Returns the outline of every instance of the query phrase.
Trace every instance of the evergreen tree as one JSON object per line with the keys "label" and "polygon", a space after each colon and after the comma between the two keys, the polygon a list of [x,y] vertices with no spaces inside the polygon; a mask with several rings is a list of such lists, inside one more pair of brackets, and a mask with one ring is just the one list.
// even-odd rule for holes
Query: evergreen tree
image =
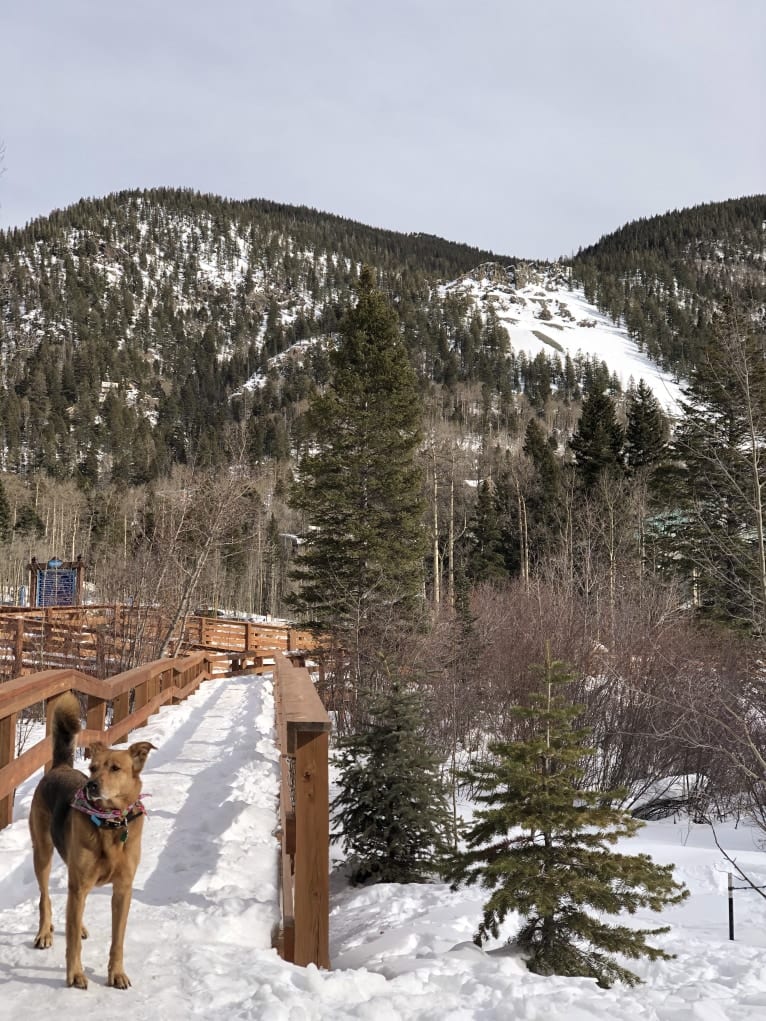
{"label": "evergreen tree", "polygon": [[623,459],[624,432],[617,420],[614,402],[604,390],[599,388],[595,390],[584,400],[580,420],[570,442],[571,447],[575,455],[576,469],[585,490],[593,488],[602,474],[618,474],[622,471]]}
{"label": "evergreen tree", "polygon": [[313,399],[306,417],[312,445],[301,461],[291,503],[305,514],[307,526],[295,574],[302,584],[294,605],[322,629],[358,634],[375,616],[376,606],[397,607],[401,617],[412,613],[421,599],[425,542],[421,521],[421,477],[415,456],[420,436],[421,403],[415,376],[399,333],[396,316],[382,294],[374,288],[370,269],[361,271],[357,304],[347,310],[338,347],[331,354],[332,380],[324,392]]}
{"label": "evergreen tree", "polygon": [[0,542],[6,542],[10,539],[12,531],[11,516],[10,508],[3,483],[0,479]]}
{"label": "evergreen tree", "polygon": [[668,443],[668,425],[659,403],[648,385],[642,378],[636,388],[629,393],[627,413],[628,418],[625,439],[625,460],[629,473],[635,474],[641,471],[651,472],[667,455]]}
{"label": "evergreen tree", "polygon": [[534,472],[526,499],[526,509],[531,559],[538,564],[555,543],[559,530],[558,518],[563,498],[561,464],[538,421],[533,418],[528,422],[523,449],[532,462]]}
{"label": "evergreen tree", "polygon": [[440,870],[447,852],[450,825],[446,789],[440,776],[438,764],[423,734],[422,700],[418,692],[395,681],[385,693],[366,696],[366,724],[339,740],[339,751],[335,761],[339,769],[338,794],[332,804],[333,820],[348,856],[351,882],[421,882]]}
{"label": "evergreen tree", "polygon": [[524,918],[514,941],[528,956],[528,967],[535,973],[590,976],[606,987],[618,979],[634,985],[639,979],[614,959],[616,953],[632,958],[668,959],[667,953],[646,943],[646,937],[665,932],[667,928],[637,929],[608,921],[606,916],[647,907],[655,911],[685,899],[687,891],[672,880],[672,866],[658,866],[646,855],[625,855],[610,849],[619,838],[632,836],[643,824],[610,804],[619,793],[580,790],[587,733],[574,725],[582,707],[570,705],[559,691],[571,678],[562,664],[553,660],[547,648],[541,690],[530,699],[530,705],[514,709],[520,724],[519,739],[491,744],[491,759],[475,766],[465,777],[478,792],[479,809],[466,835],[466,849],[455,856],[450,873],[453,883],[477,883],[492,891],[474,940],[479,944],[497,936],[508,913],[517,912]]}
{"label": "evergreen tree", "polygon": [[479,486],[475,512],[468,538],[468,554],[467,575],[474,582],[498,580],[507,577],[499,517],[492,489],[488,480],[483,480]]}
{"label": "evergreen tree", "polygon": [[729,303],[715,322],[713,336],[683,395],[681,419],[673,441],[674,468],[664,481],[672,514],[666,537],[673,563],[694,575],[696,600],[706,614],[761,634],[766,633],[766,334],[757,328],[750,313]]}

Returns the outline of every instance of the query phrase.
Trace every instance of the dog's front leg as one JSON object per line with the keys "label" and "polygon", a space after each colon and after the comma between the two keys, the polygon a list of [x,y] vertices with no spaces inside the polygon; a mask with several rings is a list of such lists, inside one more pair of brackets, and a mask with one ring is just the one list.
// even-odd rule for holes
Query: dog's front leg
{"label": "dog's front leg", "polygon": [[86,989],[88,985],[87,979],[84,974],[81,958],[81,949],[83,930],[83,918],[85,902],[90,887],[72,881],[70,876],[68,891],[66,921],[66,952],[67,986]]}
{"label": "dog's front leg", "polygon": [[108,985],[121,989],[127,989],[132,984],[124,970],[123,951],[126,928],[132,895],[132,881],[115,880],[113,884],[112,903],[112,941],[110,949],[108,971]]}

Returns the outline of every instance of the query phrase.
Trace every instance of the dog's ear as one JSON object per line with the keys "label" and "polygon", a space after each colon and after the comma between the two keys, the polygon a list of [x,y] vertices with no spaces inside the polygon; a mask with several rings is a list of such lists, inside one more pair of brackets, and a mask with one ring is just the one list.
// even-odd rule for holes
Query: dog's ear
{"label": "dog's ear", "polygon": [[156,750],[156,746],[149,742],[143,741],[131,745],[128,750],[133,762],[133,769],[135,773],[140,773],[151,750]]}
{"label": "dog's ear", "polygon": [[96,742],[86,748],[86,756],[89,757],[93,760],[101,758],[107,750],[107,746],[101,742]]}

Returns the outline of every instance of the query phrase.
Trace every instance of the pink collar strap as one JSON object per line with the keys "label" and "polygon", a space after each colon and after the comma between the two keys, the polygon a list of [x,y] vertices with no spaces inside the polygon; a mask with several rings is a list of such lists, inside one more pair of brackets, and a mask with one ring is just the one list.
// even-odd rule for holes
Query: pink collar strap
{"label": "pink collar strap", "polygon": [[121,837],[122,844],[126,842],[128,835],[128,823],[143,815],[149,815],[141,799],[150,795],[144,791],[137,800],[123,810],[117,809],[102,809],[92,803],[88,798],[83,787],[76,792],[71,803],[71,807],[87,815],[95,826],[100,827],[117,829],[124,828],[124,832]]}

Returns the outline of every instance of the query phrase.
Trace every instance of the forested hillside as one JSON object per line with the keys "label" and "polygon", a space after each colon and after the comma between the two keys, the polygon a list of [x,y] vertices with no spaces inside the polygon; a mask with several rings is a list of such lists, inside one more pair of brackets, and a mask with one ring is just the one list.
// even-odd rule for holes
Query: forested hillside
{"label": "forested hillside", "polygon": [[[284,613],[288,564],[305,522],[288,500],[295,465],[312,443],[309,406],[331,379],[333,350],[365,264],[394,312],[420,386],[423,520],[429,547],[424,588],[436,603],[482,581],[531,577],[541,566],[577,560],[578,529],[602,513],[576,502],[615,468],[621,485],[647,474],[669,477],[668,424],[637,369],[621,379],[613,358],[626,333],[651,357],[689,379],[716,334],[715,316],[730,295],[747,302],[747,322],[756,322],[764,307],[764,196],[715,204],[630,224],[566,263],[536,264],[423,235],[401,235],[309,209],[262,201],[235,202],[183,190],[154,190],[90,199],[0,236],[0,462],[4,487],[0,508],[0,538],[9,546],[0,581],[5,599],[14,597],[30,555],[86,553],[100,597],[158,592],[172,575],[175,601],[194,591],[199,601],[269,613]],[[654,528],[641,526],[642,556],[659,565],[677,558]],[[632,546],[631,498],[622,507],[623,541]],[[616,323],[613,333],[602,331],[591,299]],[[587,338],[600,335],[599,355],[588,354]],[[610,538],[613,585],[619,535]],[[657,523],[643,495],[641,520]],[[206,516],[189,511],[204,493]],[[226,514],[211,513],[224,498]]]}
{"label": "forested hillside", "polygon": [[760,195],[705,205],[634,221],[579,252],[573,261],[574,276],[584,287],[587,296],[617,321],[622,319],[628,331],[654,360],[686,377],[697,362],[710,335],[711,310],[734,290],[747,296],[749,302],[762,309],[766,306],[766,197]]}
{"label": "forested hillside", "polygon": [[[186,191],[152,191],[86,201],[0,237],[0,278],[2,289],[2,369],[0,373],[4,468],[11,471],[39,470],[56,476],[141,483],[166,473],[175,463],[224,464],[243,447],[249,460],[288,456],[294,422],[308,389],[323,377],[324,359],[320,349],[305,357],[278,359],[302,340],[332,337],[362,263],[374,265],[386,290],[394,297],[412,349],[431,361],[433,376],[443,371],[433,362],[455,360],[454,371],[470,377],[475,369],[469,356],[460,356],[464,312],[440,301],[433,287],[491,258],[491,254],[431,237],[394,234],[303,208],[280,206],[263,201],[231,202]],[[246,391],[242,387],[258,373],[261,384]],[[482,347],[482,331],[472,341]]]}

